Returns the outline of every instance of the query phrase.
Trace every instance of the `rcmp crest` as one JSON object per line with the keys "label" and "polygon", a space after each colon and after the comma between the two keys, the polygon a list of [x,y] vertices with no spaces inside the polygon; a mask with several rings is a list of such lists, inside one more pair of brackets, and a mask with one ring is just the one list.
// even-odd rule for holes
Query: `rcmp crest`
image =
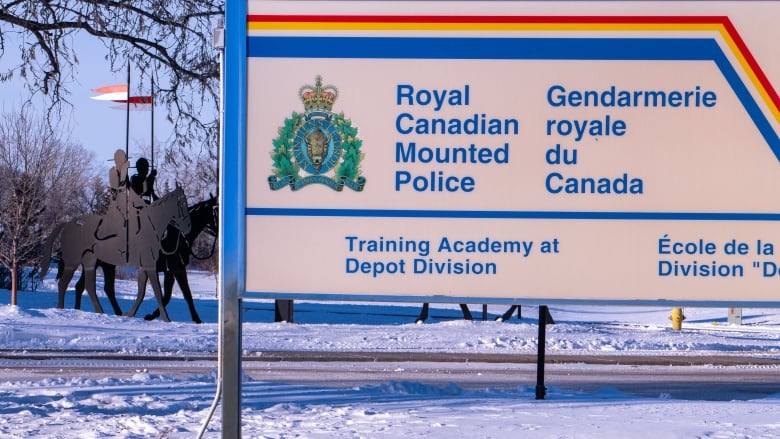
{"label": "rcmp crest", "polygon": [[315,85],[305,85],[298,90],[306,112],[301,114],[294,111],[279,129],[279,136],[273,140],[273,150],[271,154],[274,174],[268,178],[271,190],[278,190],[288,186],[295,191],[311,184],[323,184],[341,192],[345,186],[356,191],[362,191],[367,180],[360,174],[360,163],[363,157],[361,150],[362,142],[357,136],[357,128],[353,127],[350,120],[345,118],[343,113],[336,114],[331,111],[334,103],[338,96],[338,90],[332,85],[323,86],[321,76],[317,75],[315,81]]}

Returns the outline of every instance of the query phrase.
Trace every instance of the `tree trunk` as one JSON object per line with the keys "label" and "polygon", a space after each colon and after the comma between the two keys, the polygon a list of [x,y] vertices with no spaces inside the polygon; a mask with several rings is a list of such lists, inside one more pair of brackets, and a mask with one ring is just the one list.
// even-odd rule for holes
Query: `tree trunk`
{"label": "tree trunk", "polygon": [[12,263],[11,278],[11,298],[10,305],[17,305],[17,283],[16,279],[17,275],[17,265],[15,261]]}

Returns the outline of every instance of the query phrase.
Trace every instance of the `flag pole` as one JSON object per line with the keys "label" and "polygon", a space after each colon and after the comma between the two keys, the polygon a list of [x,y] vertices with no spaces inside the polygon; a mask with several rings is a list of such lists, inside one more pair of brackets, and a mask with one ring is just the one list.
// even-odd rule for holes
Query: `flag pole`
{"label": "flag pole", "polygon": [[[128,58],[127,73],[126,120],[126,142],[125,155],[127,160],[129,161],[129,135],[130,113],[130,92],[131,88],[130,77],[130,61]],[[129,262],[129,253],[130,249],[129,242],[129,228],[127,224],[125,226],[125,263]],[[120,182],[120,185],[124,185],[125,194],[127,194],[129,187],[129,180],[125,174],[125,182]],[[125,209],[124,213],[126,219],[129,212],[129,198],[125,196]]]}
{"label": "flag pole", "polygon": [[130,112],[130,92],[131,88],[130,77],[130,62],[128,59],[127,72],[127,86],[126,109],[126,146],[125,150],[126,156],[129,161],[129,134]]}
{"label": "flag pole", "polygon": [[150,92],[151,98],[151,155],[151,169],[153,170],[155,169],[154,150],[154,107],[155,101],[154,96],[155,98],[154,83],[154,73],[152,73],[151,78],[151,88]]}

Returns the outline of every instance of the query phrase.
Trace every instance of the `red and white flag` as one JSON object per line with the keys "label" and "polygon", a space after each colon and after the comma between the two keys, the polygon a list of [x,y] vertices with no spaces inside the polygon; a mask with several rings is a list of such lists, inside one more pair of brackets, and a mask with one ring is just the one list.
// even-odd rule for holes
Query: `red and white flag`
{"label": "red and white flag", "polygon": [[113,105],[111,109],[126,110],[126,135],[125,154],[129,156],[130,110],[150,110],[151,118],[150,128],[151,136],[151,164],[154,169],[154,108],[153,103],[154,77],[151,78],[151,83],[152,95],[146,96],[130,96],[130,90],[131,76],[130,65],[128,62],[127,73],[127,83],[104,86],[92,89],[92,91],[99,94],[92,99],[117,103],[120,105]]}
{"label": "red and white flag", "polygon": [[126,110],[128,107],[132,110],[150,110],[153,103],[153,96],[128,96],[128,88],[127,84],[116,84],[92,89],[93,92],[102,93],[91,97],[92,99],[127,104],[125,105],[119,105],[110,107],[113,109]]}
{"label": "red and white flag", "polygon": [[119,84],[115,85],[112,85],[100,87],[92,89],[91,91],[102,94],[95,96],[90,97],[96,100],[110,101],[121,100],[126,100],[128,95],[128,88],[127,84]]}
{"label": "red and white flag", "polygon": [[150,111],[152,108],[153,100],[152,96],[130,96],[129,98],[114,100],[112,101],[115,102],[122,103],[122,105],[115,105],[110,108],[120,110],[125,110],[129,107],[130,111]]}

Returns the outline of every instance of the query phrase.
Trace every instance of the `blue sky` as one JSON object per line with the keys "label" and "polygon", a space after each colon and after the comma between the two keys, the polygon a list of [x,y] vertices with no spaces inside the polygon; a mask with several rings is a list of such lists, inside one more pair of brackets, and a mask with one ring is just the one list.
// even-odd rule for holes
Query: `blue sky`
{"label": "blue sky", "polygon": [[[107,85],[125,83],[127,74],[125,69],[117,73],[111,73],[109,62],[106,58],[108,51],[97,38],[80,35],[73,39],[74,49],[80,65],[75,66],[72,78],[66,78],[66,86],[70,94],[68,98],[73,107],[64,107],[70,114],[65,116],[66,129],[70,131],[70,139],[81,144],[87,149],[95,152],[97,161],[108,166],[116,148],[125,148],[126,112],[110,108],[120,104],[90,99],[98,94],[90,90],[94,88]],[[150,111],[135,111],[130,113],[130,155],[132,161],[142,154],[141,148],[148,148],[150,143]],[[28,93],[19,80],[0,83],[0,109],[4,112],[18,109]],[[155,110],[155,155],[161,148],[161,142],[168,138],[171,128],[165,119],[165,108],[157,106]],[[18,43],[9,41],[6,52],[0,62],[0,70],[5,71],[8,65],[18,61]],[[149,77],[145,79],[146,90],[138,90],[139,78],[131,76],[131,95],[150,94],[148,87]],[[45,99],[35,99],[35,106],[38,111],[45,111]]]}

